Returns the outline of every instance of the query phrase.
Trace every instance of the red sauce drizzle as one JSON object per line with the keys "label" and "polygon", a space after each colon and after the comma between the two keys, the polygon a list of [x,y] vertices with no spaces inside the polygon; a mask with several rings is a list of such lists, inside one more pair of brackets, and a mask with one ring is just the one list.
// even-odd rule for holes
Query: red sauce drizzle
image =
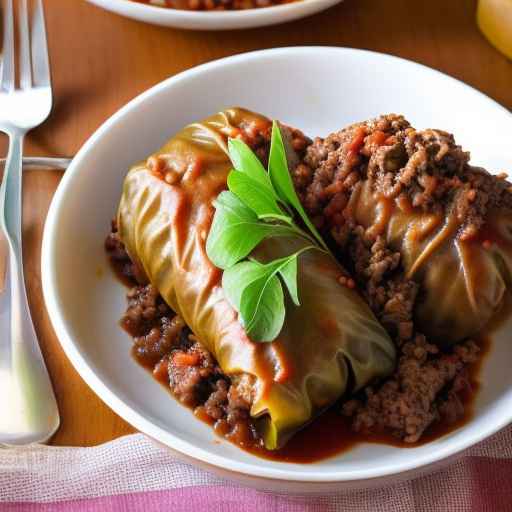
{"label": "red sauce drizzle", "polygon": [[173,219],[172,225],[174,226],[175,232],[175,242],[178,253],[183,253],[182,248],[186,241],[188,233],[187,232],[187,220],[190,212],[189,205],[185,198],[182,190],[176,187],[173,187],[176,197],[169,209],[170,214]]}
{"label": "red sauce drizzle", "polygon": [[366,134],[366,129],[363,127],[358,127],[355,131],[354,137],[348,146],[347,157],[349,164],[355,163],[358,154],[363,145]]}
{"label": "red sauce drizzle", "polygon": [[384,232],[390,220],[394,210],[394,201],[386,197],[382,196],[379,200],[377,207],[377,217],[374,223],[367,231],[367,235],[371,237],[376,238]]}
{"label": "red sauce drizzle", "polygon": [[184,177],[184,179],[194,182],[200,176],[203,167],[201,158],[197,156],[192,159],[189,163],[186,171]]}

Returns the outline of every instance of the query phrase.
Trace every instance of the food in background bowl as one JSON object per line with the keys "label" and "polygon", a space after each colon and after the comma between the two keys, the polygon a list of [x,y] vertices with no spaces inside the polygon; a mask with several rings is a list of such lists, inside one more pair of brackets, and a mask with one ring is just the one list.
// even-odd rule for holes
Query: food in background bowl
{"label": "food in background bowl", "polygon": [[133,0],[138,2],[160,7],[186,10],[201,11],[212,11],[239,10],[268,7],[286,4],[297,0]]}
{"label": "food in background bowl", "polygon": [[129,0],[88,0],[89,2],[121,15],[146,23],[152,23],[158,25],[185,29],[200,30],[227,30],[251,28],[284,23],[320,12],[342,1],[343,0],[297,0],[289,1],[267,0],[178,0],[172,3],[170,8],[147,3]]}
{"label": "food in background bowl", "polygon": [[[400,116],[385,116],[312,142],[298,131],[241,109],[231,109],[186,127],[158,152],[128,172],[113,232],[107,239],[107,248],[124,273],[140,282],[128,294],[129,306],[122,323],[135,338],[135,356],[165,382],[182,402],[193,407],[197,416],[213,423],[216,430],[238,444],[264,455],[283,448],[294,434],[330,407],[347,417],[353,429],[368,437],[385,432],[407,443],[415,443],[435,423],[453,424],[464,415],[464,403],[472,383],[469,372],[479,359],[479,346],[472,340],[502,304],[508,277],[507,245],[499,238],[479,240],[482,225],[495,232],[491,211],[478,204],[509,209],[510,185],[468,165],[466,156],[444,132],[416,132]],[[493,301],[478,323],[470,316],[453,330],[445,329],[443,343],[437,344],[421,332],[430,326],[418,312],[444,280],[427,279],[424,272],[412,273],[408,250],[432,270],[447,252],[454,259],[468,244],[486,264],[479,271],[496,277]],[[478,289],[471,285],[452,294],[454,308],[459,300],[470,303]],[[409,231],[393,237],[394,224],[418,226],[409,238]],[[480,256],[480,249],[500,256],[494,259]],[[459,253],[447,251],[445,245],[458,247]],[[493,200],[480,200],[485,193]],[[407,214],[415,223],[402,219]]]}

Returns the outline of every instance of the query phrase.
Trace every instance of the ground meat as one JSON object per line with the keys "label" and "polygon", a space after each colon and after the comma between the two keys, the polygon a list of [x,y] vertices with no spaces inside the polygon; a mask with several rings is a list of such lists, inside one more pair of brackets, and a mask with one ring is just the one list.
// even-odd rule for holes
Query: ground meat
{"label": "ground meat", "polygon": [[250,403],[244,395],[237,386],[234,385],[230,387],[228,394],[228,407],[227,421],[232,425],[234,425],[241,421],[245,421],[249,418]]}
{"label": "ground meat", "polygon": [[[324,139],[317,138],[308,146],[303,161],[291,172],[298,193],[308,212],[314,217],[323,216],[333,224],[343,223],[343,219],[337,219],[335,215],[340,214],[347,202],[351,192],[358,181],[366,178],[370,152],[378,147],[374,133],[383,134],[380,143],[388,142],[395,143],[394,135],[409,127],[409,123],[401,116],[389,115],[364,123],[358,123],[330,135]],[[390,153],[387,159],[389,168],[396,168],[402,161],[401,156],[395,151]]]}
{"label": "ground meat", "polygon": [[346,246],[349,250],[356,278],[371,308],[395,341],[399,356],[399,362],[396,370],[390,377],[379,384],[367,387],[360,398],[349,401],[342,405],[343,414],[353,418],[353,429],[358,432],[387,432],[407,443],[417,442],[428,427],[437,421],[454,422],[464,414],[464,408],[458,393],[468,384],[464,377],[468,365],[477,360],[479,348],[472,340],[455,346],[451,352],[443,353],[438,346],[428,343],[424,336],[415,329],[413,316],[415,303],[419,290],[418,283],[405,278],[400,262],[400,254],[388,249],[382,237],[370,238],[362,227],[356,226],[350,234]]}
{"label": "ground meat", "polygon": [[477,235],[488,211],[494,208],[512,209],[512,185],[504,179],[497,179],[483,169],[469,165],[469,154],[456,144],[453,135],[441,130],[416,130],[401,116],[392,114],[349,126],[323,139],[317,138],[308,147],[302,162],[293,169],[292,176],[298,193],[307,211],[313,218],[317,226],[324,228],[338,243],[346,238],[346,223],[351,220],[346,208],[349,198],[359,181],[368,179],[376,191],[402,205],[408,204],[426,211],[455,211],[462,225],[459,235],[463,240]]}
{"label": "ground meat", "polygon": [[419,290],[418,283],[405,278],[400,262],[400,254],[389,250],[381,237],[374,240],[366,235],[364,229],[356,226],[347,243],[352,261],[356,262],[353,268],[355,276],[370,306],[380,321],[395,341],[399,356],[399,362],[396,370],[390,377],[379,384],[367,387],[360,398],[346,402],[342,407],[344,414],[353,418],[353,429],[359,432],[388,432],[408,443],[417,442],[430,425],[441,420],[452,423],[464,415],[464,408],[458,394],[468,382],[464,378],[468,365],[474,362],[478,355],[478,346],[470,341],[454,346],[452,352],[444,353],[435,345],[429,343],[422,334],[416,331],[413,316],[415,303]]}
{"label": "ground meat", "polygon": [[127,309],[121,320],[123,327],[134,337],[141,336],[146,333],[149,334],[153,327],[160,327],[161,323],[160,321],[163,316],[171,314],[171,310],[160,297],[158,291],[151,285],[137,285],[129,290],[127,294],[127,300],[128,304]]}
{"label": "ground meat", "polygon": [[125,248],[118,235],[116,221],[112,221],[111,231],[105,239],[105,248],[113,267],[124,282],[135,283],[136,281],[134,274],[134,265],[126,252]]}
{"label": "ground meat", "polygon": [[210,353],[204,349],[199,343],[195,342],[189,346],[181,346],[170,353],[168,369],[169,375],[169,385],[174,395],[184,404],[193,407],[205,403],[211,395],[217,392],[217,382],[222,376],[219,368]]}
{"label": "ground meat", "polygon": [[454,422],[465,412],[457,393],[468,384],[464,378],[466,365],[476,361],[480,349],[474,342],[468,341],[454,347],[450,353],[440,353],[438,347],[428,343],[423,335],[416,335],[415,339],[403,345],[402,352],[396,372],[379,387],[375,389],[370,386],[366,387],[364,400],[350,400],[343,405],[343,412],[347,415],[353,417],[353,428],[357,431],[389,432],[408,443],[416,442],[431,424],[442,417],[446,421]]}
{"label": "ground meat", "polygon": [[128,286],[132,286],[138,283],[146,283],[147,281],[142,270],[137,267],[131,260],[125,249],[124,245],[121,241],[118,232],[116,219],[111,221],[111,231],[106,238],[104,245],[113,269],[120,279]]}
{"label": "ground meat", "polygon": [[215,389],[210,395],[204,404],[204,408],[207,414],[214,420],[219,420],[226,416],[226,409],[228,405],[228,394],[230,387],[228,382],[223,379],[218,379],[214,385]]}
{"label": "ground meat", "polygon": [[415,302],[419,287],[417,283],[404,277],[400,262],[400,253],[389,250],[386,245],[384,238],[379,236],[376,240],[367,236],[364,229],[360,226],[356,226],[350,236],[350,240],[347,244],[352,261],[355,262],[353,269],[359,284],[370,306],[381,322],[399,345],[413,336],[414,332],[413,315]]}

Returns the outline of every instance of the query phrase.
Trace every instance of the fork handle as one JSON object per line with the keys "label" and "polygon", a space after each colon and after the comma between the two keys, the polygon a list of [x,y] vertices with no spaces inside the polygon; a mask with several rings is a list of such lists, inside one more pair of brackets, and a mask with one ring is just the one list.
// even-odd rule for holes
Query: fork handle
{"label": "fork handle", "polygon": [[29,309],[24,281],[22,247],[22,165],[23,133],[15,132],[9,136],[9,150],[3,180],[0,189],[0,225],[7,241],[9,257],[7,287],[0,298],[6,307],[1,309],[10,313],[9,331],[0,335],[8,337],[2,341],[4,352],[9,352],[7,360],[0,361],[0,369],[7,370],[4,374],[7,378],[5,391],[9,390],[12,394],[7,414],[10,418],[12,437],[4,440],[9,444],[23,444],[42,439],[38,435],[45,433],[52,434],[58,426],[58,418],[57,407],[48,374],[44,364]]}

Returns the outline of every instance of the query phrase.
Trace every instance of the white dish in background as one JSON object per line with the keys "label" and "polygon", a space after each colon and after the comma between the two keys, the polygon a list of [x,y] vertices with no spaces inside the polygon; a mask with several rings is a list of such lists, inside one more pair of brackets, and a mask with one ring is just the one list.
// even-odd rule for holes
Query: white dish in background
{"label": "white dish in background", "polygon": [[104,123],[83,146],[66,172],[52,202],[45,228],[42,257],[43,290],[50,317],[64,350],[84,380],[117,413],[141,431],[178,452],[192,462],[220,474],[255,486],[285,491],[316,492],[386,484],[432,470],[512,421],[512,351],[510,347],[510,322],[502,328],[482,367],[482,387],[478,394],[474,419],[454,432],[425,445],[407,449],[383,445],[362,444],[338,456],[312,464],[281,463],[258,458],[217,437],[210,427],[194,418],[190,410],[182,406],[130,356],[130,339],[116,323],[125,309],[125,289],[110,272],[102,244],[120,197],[123,180],[129,166],[155,150],[183,126],[232,105],[244,106],[295,126],[310,134],[326,134],[347,124],[391,112],[403,113],[417,128],[438,127],[453,132],[460,144],[472,151],[473,162],[499,172],[512,167],[509,149],[512,115],[492,100],[459,81],[423,66],[390,56],[354,49],[315,47],[296,47],[254,52],[212,62],[187,71],[165,81],[137,97]]}
{"label": "white dish in background", "polygon": [[130,0],[87,0],[90,2],[105,9],[130,18],[153,24],[177,28],[200,30],[222,30],[251,28],[278,24],[302,18],[324,10],[342,1],[343,0],[301,0],[282,5],[260,8],[242,10],[222,11],[193,11],[165,8],[134,2]]}

